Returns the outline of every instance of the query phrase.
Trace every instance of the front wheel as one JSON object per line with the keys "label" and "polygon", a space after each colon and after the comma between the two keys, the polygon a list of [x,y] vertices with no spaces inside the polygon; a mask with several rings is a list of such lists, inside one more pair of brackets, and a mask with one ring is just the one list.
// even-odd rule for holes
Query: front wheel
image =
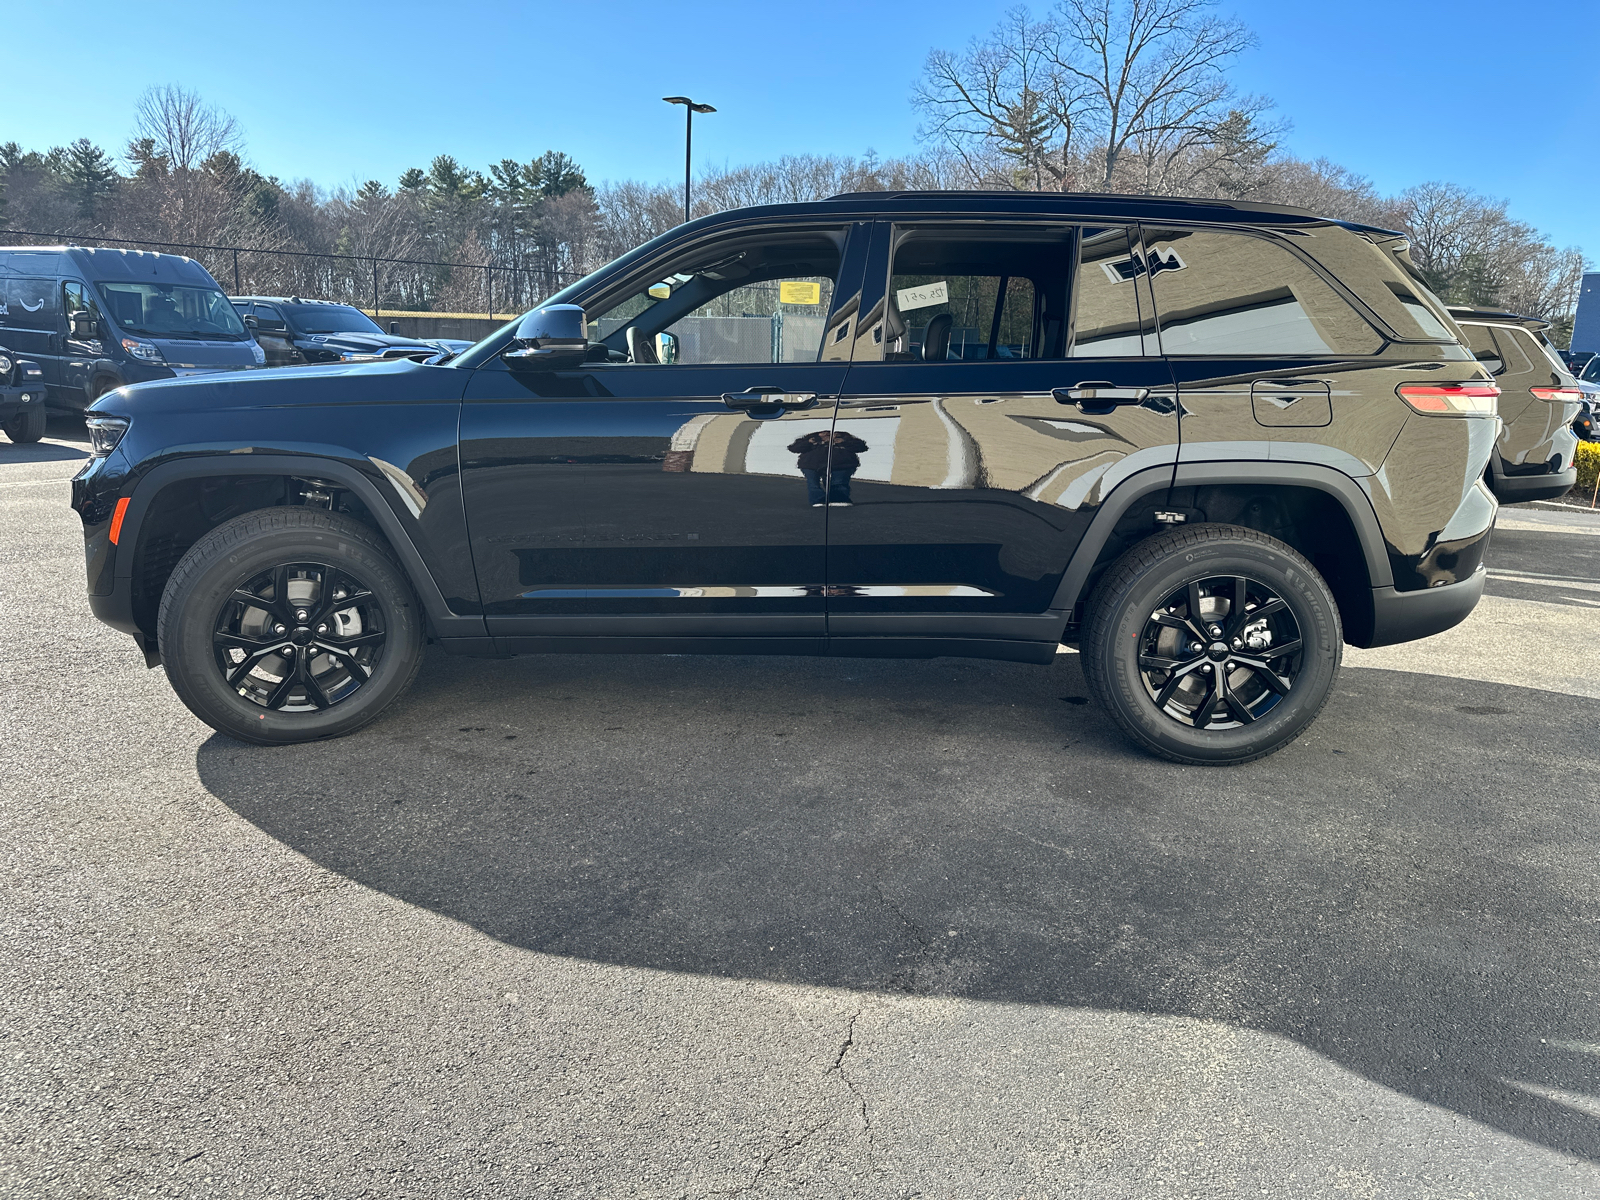
{"label": "front wheel", "polygon": [[411,684],[421,662],[422,617],[407,579],[375,532],[346,515],[302,508],[275,508],[245,514],[208,533],[180,560],[164,590],[158,621],[159,646],[168,678],[183,704],[213,728],[242,740],[264,744],[286,744],[342,736],[371,722]]}
{"label": "front wheel", "polygon": [[11,441],[18,444],[39,442],[46,432],[47,414],[43,404],[17,412],[0,427]]}
{"label": "front wheel", "polygon": [[1302,734],[1326,704],[1342,658],[1342,633],[1336,604],[1322,575],[1293,548],[1256,530],[1206,523],[1155,536],[1133,547],[1110,567],[1090,597],[1082,642],[1082,663],[1089,685],[1123,730],[1142,745],[1174,761],[1198,765],[1235,765],[1272,753]]}

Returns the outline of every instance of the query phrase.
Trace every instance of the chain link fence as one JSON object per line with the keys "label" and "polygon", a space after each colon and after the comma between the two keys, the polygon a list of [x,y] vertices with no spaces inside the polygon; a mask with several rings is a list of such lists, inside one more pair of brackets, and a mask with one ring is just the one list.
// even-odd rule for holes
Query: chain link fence
{"label": "chain link fence", "polygon": [[10,245],[59,245],[146,250],[183,255],[200,262],[230,295],[296,296],[346,303],[378,315],[422,314],[443,309],[459,317],[508,319],[535,306],[539,300],[577,278],[576,273],[558,273],[552,281],[550,271],[469,263],[219,245],[84,236],[0,228],[0,239]]}

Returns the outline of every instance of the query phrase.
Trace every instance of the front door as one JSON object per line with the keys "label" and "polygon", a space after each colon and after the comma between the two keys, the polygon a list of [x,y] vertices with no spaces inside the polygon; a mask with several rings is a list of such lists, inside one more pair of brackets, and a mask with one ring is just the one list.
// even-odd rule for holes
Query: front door
{"label": "front door", "polygon": [[[61,361],[61,383],[65,392],[73,397],[75,406],[86,405],[95,362],[106,357],[103,339],[109,336],[109,328],[91,288],[82,280],[66,279],[61,282],[62,335],[65,353]],[[89,337],[78,337],[73,327],[73,316],[85,313],[92,324]]]}
{"label": "front door", "polygon": [[472,548],[491,635],[518,637],[604,636],[722,638],[733,648],[762,648],[738,639],[786,639],[778,648],[820,651],[824,635],[826,502],[816,497],[821,475],[808,479],[798,462],[828,431],[848,363],[821,356],[845,253],[847,229],[782,229],[736,243],[696,244],[595,303],[590,311],[591,361],[579,370],[513,373],[499,360],[477,371],[466,392],[461,431],[462,480]]}
{"label": "front door", "polygon": [[906,635],[1054,642],[1064,621],[1051,611],[1061,576],[1102,500],[1117,484],[1146,468],[1171,469],[1179,441],[1171,375],[1149,341],[1146,285],[1127,228],[985,222],[982,226],[897,225],[875,269],[887,275],[882,341],[859,338],[835,427],[848,437],[849,505],[829,510],[829,633],[835,640]]}

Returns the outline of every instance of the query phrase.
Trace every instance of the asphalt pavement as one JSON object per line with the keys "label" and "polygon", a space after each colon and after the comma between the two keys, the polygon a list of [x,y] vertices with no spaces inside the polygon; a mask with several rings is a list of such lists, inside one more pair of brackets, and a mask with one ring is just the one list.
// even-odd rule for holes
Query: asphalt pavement
{"label": "asphalt pavement", "polygon": [[261,749],[218,736],[191,716],[126,638],[95,623],[84,602],[81,542],[65,482],[83,460],[82,429],[37,446],[0,445],[0,906],[0,1194],[9,1197],[1117,1197],[1574,1197],[1600,1195],[1600,919],[1597,905],[1600,697],[1600,517],[1525,506],[1503,510],[1486,598],[1464,626],[1419,644],[1350,654],[1333,699],[1307,736],[1268,760],[1233,769],[1179,768],[1133,750],[1090,701],[1074,655],[1046,667],[992,662],[545,656],[494,663],[430,654],[410,695],[358,736],[308,747]]}

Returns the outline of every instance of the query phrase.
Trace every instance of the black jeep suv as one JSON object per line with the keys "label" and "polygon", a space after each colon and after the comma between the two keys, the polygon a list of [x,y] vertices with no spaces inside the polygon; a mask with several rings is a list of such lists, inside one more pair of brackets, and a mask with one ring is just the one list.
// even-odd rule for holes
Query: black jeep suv
{"label": "black jeep suv", "polygon": [[1131,738],[1182,763],[1238,763],[1280,748],[1308,726],[1330,695],[1345,643],[1368,647],[1422,637],[1460,622],[1477,602],[1497,503],[1482,481],[1498,432],[1495,385],[1412,267],[1401,235],[1277,206],[1071,194],[876,193],[736,211],[692,221],[610,263],[452,360],[328,365],[140,385],[103,397],[91,412],[96,455],[73,482],[86,536],[90,603],[101,619],[133,636],[197,716],[235,738],[277,744],[347,734],[375,718],[415,677],[425,639],[460,655],[600,651],[987,657],[1050,664],[1062,643],[1079,645],[1089,684]]}
{"label": "black jeep suv", "polygon": [[1463,330],[1467,344],[1501,389],[1499,407],[1503,427],[1485,479],[1501,503],[1557,498],[1570,490],[1577,480],[1576,453],[1586,405],[1584,386],[1575,378],[1545,334],[1549,321],[1489,309],[1452,306],[1449,311]]}

